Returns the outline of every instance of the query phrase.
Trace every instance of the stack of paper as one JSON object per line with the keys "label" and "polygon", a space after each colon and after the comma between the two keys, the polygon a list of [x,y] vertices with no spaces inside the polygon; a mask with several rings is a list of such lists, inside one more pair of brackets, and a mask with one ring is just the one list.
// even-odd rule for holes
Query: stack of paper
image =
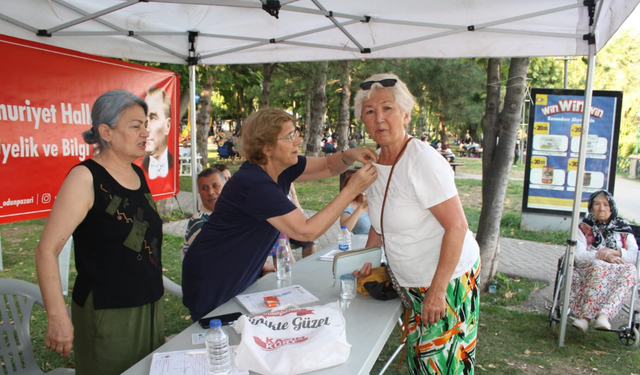
{"label": "stack of paper", "polygon": [[271,296],[276,296],[280,302],[280,307],[289,304],[298,305],[319,301],[319,299],[299,285],[293,285],[293,286],[267,291],[241,295],[235,297],[238,302],[249,311],[250,314],[256,314],[268,311],[270,310],[265,303],[264,297]]}
{"label": "stack of paper", "polygon": [[[149,375],[204,375],[208,374],[206,360],[206,351],[202,348],[197,349],[159,353],[153,354]],[[231,375],[249,375],[249,371],[242,369],[238,369],[235,365],[234,360],[236,353],[237,346],[230,346],[231,354],[231,360],[232,368]]]}
{"label": "stack of paper", "polygon": [[327,261],[333,261],[334,255],[338,253],[341,251],[333,249],[335,250],[331,250],[325,254],[324,254],[319,257],[320,260]]}

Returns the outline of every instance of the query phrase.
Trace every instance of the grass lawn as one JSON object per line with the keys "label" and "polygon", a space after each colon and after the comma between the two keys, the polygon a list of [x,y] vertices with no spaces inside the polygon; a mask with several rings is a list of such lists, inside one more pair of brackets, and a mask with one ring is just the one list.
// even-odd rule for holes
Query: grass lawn
{"label": "grass lawn", "polygon": [[[640,363],[640,351],[619,345],[615,334],[591,331],[585,334],[573,329],[567,331],[566,346],[562,348],[557,347],[557,331],[549,331],[545,314],[523,311],[518,307],[533,291],[545,286],[539,283],[497,275],[495,283],[498,287],[497,294],[481,296],[481,317],[478,337],[476,373],[515,374],[639,374],[637,363]],[[25,222],[0,225],[0,232],[4,270],[0,272],[2,278],[22,279],[33,283],[37,283],[33,253],[46,220],[34,220]],[[563,244],[568,233],[536,233],[520,231],[519,226],[523,182],[519,180],[510,180],[504,206],[501,236]],[[31,325],[31,332],[35,354],[39,365],[45,371],[64,366],[73,367],[73,356],[67,360],[44,348],[44,336],[46,328],[46,317],[43,309],[36,306]],[[302,206],[308,209],[319,210],[338,193],[338,177],[328,179],[296,184]],[[472,231],[477,228],[481,207],[481,181],[456,179],[459,193]],[[188,311],[176,297],[165,294],[166,336],[182,331],[191,324]],[[178,254],[183,238],[165,234],[163,242],[163,268],[166,276],[181,284],[181,263]],[[376,374],[398,345],[399,333],[393,333],[372,372]],[[481,173],[481,159],[459,158],[466,164],[458,169],[460,173]],[[191,182],[190,177],[181,177],[181,189],[189,191]],[[523,170],[521,166],[512,168],[512,178],[522,178]],[[386,374],[407,374],[405,364],[400,371],[393,366]],[[239,163],[235,165],[225,162],[234,173],[239,167]],[[72,259],[71,285],[76,274]],[[211,161],[217,163],[216,153]],[[70,304],[70,296],[65,299]]]}
{"label": "grass lawn", "polygon": [[[462,157],[456,157],[455,161],[463,162],[465,165],[457,167],[456,171],[465,174],[469,174],[482,175],[482,158]],[[512,167],[510,177],[512,179],[524,179],[525,165],[520,163]]]}
{"label": "grass lawn", "polygon": [[[591,331],[585,334],[573,329],[567,331],[566,346],[562,348],[557,347],[557,331],[549,331],[546,315],[518,310],[518,305],[527,298],[531,291],[544,287],[541,283],[498,275],[496,282],[498,289],[496,294],[480,296],[482,301],[477,356],[477,373],[518,374],[638,374],[635,364],[640,363],[640,351],[619,345],[615,334]],[[33,251],[46,220],[34,220],[25,222],[0,226],[4,266],[1,277],[21,279],[36,283]],[[39,365],[45,371],[64,366],[73,367],[73,355],[67,360],[44,348],[44,335],[46,328],[45,310],[36,306],[31,323],[31,332],[35,354]],[[176,297],[165,293],[166,336],[182,331],[191,324],[188,311]],[[181,263],[177,255],[183,241],[180,237],[165,235],[163,243],[163,264],[165,276],[181,284]],[[399,333],[395,332],[388,341],[377,363],[371,373],[377,373],[399,344]],[[406,374],[406,364],[399,371],[393,365],[386,374]],[[71,268],[72,279],[76,272]]]}

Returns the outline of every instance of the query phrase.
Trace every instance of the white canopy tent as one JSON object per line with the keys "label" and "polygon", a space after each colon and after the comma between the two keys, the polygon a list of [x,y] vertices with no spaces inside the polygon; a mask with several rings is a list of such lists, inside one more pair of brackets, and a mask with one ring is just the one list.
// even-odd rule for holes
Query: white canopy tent
{"label": "white canopy tent", "polygon": [[[261,0],[0,0],[0,33],[102,56],[169,63],[186,63],[189,55],[188,31],[197,31],[197,53],[202,64],[227,64],[373,58],[410,58],[414,57],[447,58],[587,55],[589,51],[583,36],[589,33],[589,6],[583,5],[583,0],[398,0],[394,1],[364,0],[281,0],[278,19],[265,12]],[[602,48],[637,4],[638,0],[600,0],[594,31],[597,52]]]}
{"label": "white canopy tent", "polygon": [[[434,58],[552,56],[589,56],[578,170],[577,177],[584,172],[595,55],[607,42],[637,5],[640,0],[448,0],[397,0],[393,1],[363,0],[129,0],[0,0],[0,33],[20,38],[102,56],[191,65],[191,118],[195,118],[195,64],[229,64],[377,58]],[[575,244],[582,192],[582,178],[577,178],[570,240]],[[565,289],[559,345],[563,345],[566,326],[569,282]],[[569,246],[569,264],[573,265],[573,246]],[[566,280],[571,280],[572,268],[568,266]],[[192,147],[192,160],[196,160],[196,148]],[[191,134],[196,134],[193,121]]]}

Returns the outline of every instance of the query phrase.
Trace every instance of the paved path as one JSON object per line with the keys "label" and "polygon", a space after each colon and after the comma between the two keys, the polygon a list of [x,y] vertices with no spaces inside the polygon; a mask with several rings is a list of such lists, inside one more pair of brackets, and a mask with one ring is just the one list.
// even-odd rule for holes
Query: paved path
{"label": "paved path", "polygon": [[615,182],[614,195],[620,216],[621,216],[628,220],[633,220],[637,223],[640,223],[640,200],[638,196],[640,193],[640,180],[632,180],[622,177],[616,176]]}

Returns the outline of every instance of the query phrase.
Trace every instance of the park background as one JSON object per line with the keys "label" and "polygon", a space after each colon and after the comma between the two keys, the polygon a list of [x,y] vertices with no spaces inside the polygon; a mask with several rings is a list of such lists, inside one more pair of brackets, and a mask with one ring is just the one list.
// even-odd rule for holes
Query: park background
{"label": "park background", "polygon": [[[493,282],[498,285],[498,298],[483,296],[481,332],[478,350],[478,373],[566,373],[637,373],[638,349],[621,347],[613,335],[600,332],[590,332],[585,335],[569,331],[565,348],[556,348],[556,334],[546,329],[546,314],[524,310],[518,305],[532,292],[543,287],[542,283],[499,274]],[[250,113],[264,104],[262,96],[266,71],[271,73],[270,105],[286,108],[297,115],[301,123],[311,122],[309,118],[316,79],[326,70],[325,90],[328,116],[322,124],[337,124],[340,99],[343,90],[338,77],[344,62],[325,62],[257,65],[200,66],[198,88],[200,99],[199,124],[203,127],[212,122],[230,120],[239,123]],[[468,130],[477,140],[481,134],[480,123],[484,109],[485,59],[457,59],[445,60],[415,59],[411,60],[355,61],[350,63],[351,80],[356,83],[372,73],[382,71],[393,71],[410,84],[410,88],[418,100],[412,131],[415,135],[427,132],[444,140],[452,133],[462,135]],[[637,151],[640,101],[640,31],[634,26],[640,24],[637,10],[599,54],[593,89],[624,91],[619,149],[618,174],[625,176],[625,158]],[[33,251],[46,220],[42,219],[0,226],[4,264],[1,276],[37,283],[33,258]],[[564,244],[569,234],[552,232],[537,233],[523,232],[518,228],[522,195],[523,166],[519,164],[511,172],[501,224],[501,236],[554,244]],[[529,87],[563,88],[564,61],[559,58],[531,58],[527,74]],[[42,309],[38,309],[32,319],[31,331],[40,368],[48,370],[64,365],[73,367],[73,358],[65,360],[44,349],[44,334],[46,319]],[[298,189],[302,206],[310,210],[319,210],[337,193],[338,181],[334,178],[300,185]],[[458,188],[472,231],[477,228],[481,207],[481,179],[457,179]],[[182,240],[179,236],[165,235],[163,260],[166,275],[179,283],[181,270],[178,253]],[[190,324],[187,310],[176,297],[166,295],[167,335],[178,332]],[[568,61],[567,88],[583,88],[586,68],[586,58]],[[465,164],[457,173],[472,175],[482,175],[481,159],[463,158]],[[171,209],[165,216],[166,221],[183,219],[190,213]],[[215,146],[204,141],[209,163],[218,163]],[[176,71],[187,78],[186,67],[144,63],[148,65]],[[191,186],[189,178],[182,177],[180,190],[189,191]],[[391,336],[387,348],[396,349],[397,337]],[[361,125],[351,122],[350,127],[356,131]],[[239,166],[226,162],[233,171]],[[210,111],[201,110],[206,105],[212,106]],[[504,59],[505,69],[509,60]]]}

